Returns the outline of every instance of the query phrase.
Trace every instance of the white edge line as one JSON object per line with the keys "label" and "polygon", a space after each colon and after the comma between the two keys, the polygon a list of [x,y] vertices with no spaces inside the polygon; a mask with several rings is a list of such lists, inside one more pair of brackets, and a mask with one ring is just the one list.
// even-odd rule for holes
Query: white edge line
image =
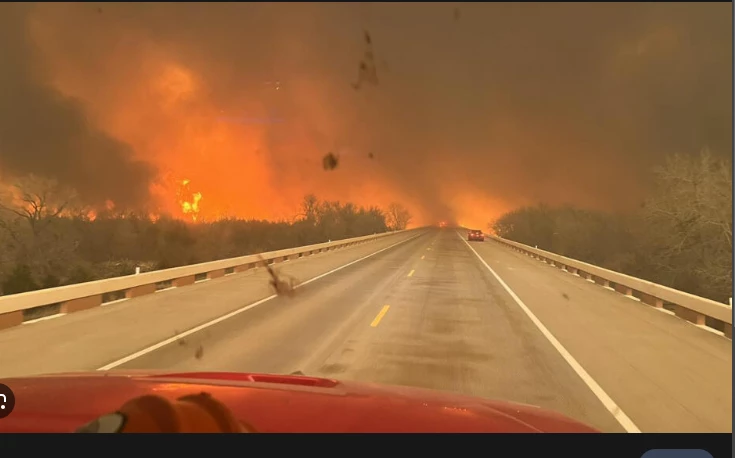
{"label": "white edge line", "polygon": [[[114,361],[95,370],[106,371],[114,368],[138,358],[177,341],[182,338],[190,335],[217,324],[260,305],[277,297],[278,295],[274,294],[215,319],[193,328],[173,336],[158,343],[131,354],[123,358]],[[295,286],[295,288],[299,288],[371,257],[396,246],[414,239],[426,233],[423,232],[412,237],[395,243],[356,260],[343,265],[305,281]]]}
{"label": "white edge line", "polygon": [[160,293],[172,290],[177,288],[177,286],[171,286],[169,287],[163,288],[159,290],[154,291],[154,293]]}
{"label": "white edge line", "polygon": [[56,313],[58,314],[50,315],[22,322],[21,324],[24,325],[31,324],[52,319],[55,319],[66,315],[66,313]]}
{"label": "white edge line", "polygon": [[629,433],[640,433],[641,431],[634,423],[601,387],[554,336],[516,294],[487,263],[467,241],[458,233],[461,239],[503,287],[552,345],[561,355],[564,359],[624,429]]}
{"label": "white edge line", "polygon": [[117,304],[123,302],[130,300],[130,298],[126,297],[124,298],[123,298],[111,301],[101,303],[100,306],[101,307]]}
{"label": "white edge line", "polygon": [[698,328],[709,332],[720,336],[724,337],[724,332],[715,329],[705,325],[701,325],[694,323],[691,322],[687,320],[684,320],[685,322]]}
{"label": "white edge line", "polygon": [[[608,286],[598,285],[602,288],[619,294],[630,299],[635,300],[649,306],[651,308],[660,312],[666,313],[695,326],[700,329],[713,333],[729,340],[733,340],[725,336],[724,332],[705,325],[699,325],[683,318],[677,316],[675,312],[661,308],[654,307],[649,304],[644,303],[640,298],[622,293],[618,292],[615,288]],[[596,284],[597,284],[594,279],[590,278],[584,280]],[[528,256],[538,261],[540,260],[529,255],[528,253],[524,253]],[[573,274],[577,276],[581,278],[579,274]],[[544,259],[542,262],[547,263]],[[726,322],[724,326],[728,326]],[[564,268],[563,270],[568,273]]]}
{"label": "white edge line", "polygon": [[664,313],[674,316],[676,316],[675,312],[662,308],[653,307],[654,310]]}

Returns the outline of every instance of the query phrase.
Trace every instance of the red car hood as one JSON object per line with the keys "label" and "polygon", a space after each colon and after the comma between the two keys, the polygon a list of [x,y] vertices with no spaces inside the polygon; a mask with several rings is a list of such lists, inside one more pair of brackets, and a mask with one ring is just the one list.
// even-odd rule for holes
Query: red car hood
{"label": "red car hood", "polygon": [[457,395],[423,389],[339,381],[314,377],[234,373],[200,373],[124,372],[115,371],[50,375],[0,380],[13,390],[16,399],[14,411],[0,422],[0,432],[70,432],[101,415],[115,411],[132,398],[146,394],[154,394],[173,399],[189,394],[207,392],[228,406],[240,420],[251,425],[261,432],[599,432],[594,429],[560,414],[525,405]]}

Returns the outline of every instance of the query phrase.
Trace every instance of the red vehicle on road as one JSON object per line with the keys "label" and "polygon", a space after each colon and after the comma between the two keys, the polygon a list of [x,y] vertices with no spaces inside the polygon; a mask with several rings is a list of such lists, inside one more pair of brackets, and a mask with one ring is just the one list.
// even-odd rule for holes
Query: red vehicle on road
{"label": "red vehicle on road", "polygon": [[14,392],[15,400],[12,412],[0,421],[0,433],[21,432],[488,432],[589,432],[594,434],[597,430],[557,413],[526,405],[450,394],[424,389],[348,382],[297,375],[273,375],[242,373],[178,373],[94,372],[13,378],[0,381]]}
{"label": "red vehicle on road", "polygon": [[468,241],[484,241],[484,235],[482,231],[480,230],[470,230],[468,233]]}

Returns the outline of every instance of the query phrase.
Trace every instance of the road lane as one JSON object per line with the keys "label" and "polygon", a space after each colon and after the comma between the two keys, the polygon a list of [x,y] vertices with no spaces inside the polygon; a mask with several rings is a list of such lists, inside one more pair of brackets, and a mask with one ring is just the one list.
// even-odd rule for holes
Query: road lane
{"label": "road lane", "polygon": [[362,263],[310,284],[293,300],[281,298],[211,327],[182,342],[173,343],[125,364],[117,369],[160,369],[177,371],[212,370],[288,373],[299,371],[307,374],[341,379],[432,388],[479,396],[517,401],[556,410],[606,431],[623,431],[620,426],[556,351],[528,319],[454,232],[437,230],[426,236],[386,251]]}
{"label": "road lane", "polygon": [[[301,287],[293,299],[278,297],[210,326],[206,324],[271,295],[264,269],[231,276],[0,332],[0,376],[95,369],[171,337],[171,343],[123,363],[115,369],[213,370],[285,373],[298,372],[341,379],[431,388],[531,404],[561,412],[608,432],[624,430],[454,230],[446,229],[428,231],[413,240],[403,236],[280,264],[278,269],[301,280],[327,275]],[[492,241],[471,245],[578,362],[644,432],[731,431],[732,341],[507,249]],[[204,323],[205,328],[178,340],[171,336]]]}
{"label": "road lane", "polygon": [[[334,346],[343,343],[356,324],[369,324],[385,304],[379,299],[393,283],[403,281],[406,276],[412,253],[429,244],[435,233],[415,239],[378,254],[360,264],[349,267],[304,287],[294,298],[280,297],[266,304],[213,326],[181,342],[172,344],[123,365],[117,369],[224,370],[274,373],[309,372],[312,360],[319,358],[322,353],[330,354]],[[203,347],[204,357],[196,359],[196,349]]]}
{"label": "road lane", "polygon": [[487,242],[472,245],[480,255],[498,274],[587,371],[644,432],[732,432],[732,341],[704,330],[676,317],[509,249],[494,241]]}
{"label": "road lane", "polygon": [[[171,289],[79,312],[49,320],[45,320],[0,331],[0,377],[71,371],[94,370],[113,361],[199,325],[227,314],[272,295],[267,272],[260,268],[179,288]],[[276,269],[302,282],[328,272],[423,233],[423,230],[392,235],[362,244],[277,264]]]}

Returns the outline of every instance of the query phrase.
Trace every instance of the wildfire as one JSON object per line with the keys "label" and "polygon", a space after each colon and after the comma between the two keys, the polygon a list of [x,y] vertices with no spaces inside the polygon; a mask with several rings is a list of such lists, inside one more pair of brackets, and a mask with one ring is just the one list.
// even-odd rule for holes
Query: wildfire
{"label": "wildfire", "polygon": [[178,194],[179,201],[183,214],[188,215],[192,218],[192,221],[197,221],[200,210],[199,202],[202,200],[202,192],[192,192],[189,186],[191,180],[183,179]]}

